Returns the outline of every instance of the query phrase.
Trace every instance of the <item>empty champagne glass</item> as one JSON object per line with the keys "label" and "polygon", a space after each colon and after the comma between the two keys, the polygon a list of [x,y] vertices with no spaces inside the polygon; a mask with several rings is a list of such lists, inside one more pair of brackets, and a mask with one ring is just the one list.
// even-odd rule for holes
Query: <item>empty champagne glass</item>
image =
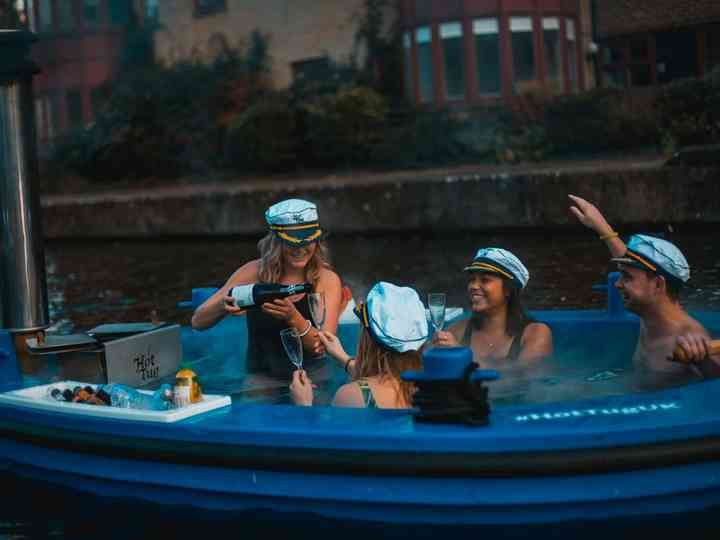
{"label": "empty champagne glass", "polygon": [[428,305],[431,321],[436,331],[442,331],[445,320],[446,310],[446,293],[430,293],[428,296]]}
{"label": "empty champagne glass", "polygon": [[298,370],[302,369],[303,359],[303,353],[302,340],[294,328],[287,328],[280,331],[280,334],[283,346],[291,362],[295,365]]}
{"label": "empty champagne glass", "polygon": [[317,329],[322,330],[326,316],[326,311],[325,292],[315,292],[308,294],[310,312],[314,323]]}

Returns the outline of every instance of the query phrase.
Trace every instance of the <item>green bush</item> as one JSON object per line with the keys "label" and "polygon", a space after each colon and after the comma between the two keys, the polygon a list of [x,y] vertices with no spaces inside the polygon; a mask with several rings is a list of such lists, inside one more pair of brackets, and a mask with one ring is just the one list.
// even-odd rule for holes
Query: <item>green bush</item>
{"label": "green bush", "polygon": [[375,146],[369,163],[380,168],[398,167],[407,168],[442,165],[467,160],[473,153],[471,146],[467,141],[467,126],[446,110],[430,111],[410,107],[395,110],[388,114],[380,142]]}
{"label": "green bush", "polygon": [[404,143],[411,146],[415,163],[419,165],[426,164],[430,165],[461,161],[469,156],[470,152],[469,146],[462,142],[460,134],[463,128],[463,122],[459,120],[447,110],[437,111],[417,111],[410,125],[412,130],[410,139]]}
{"label": "green bush", "polygon": [[515,131],[499,130],[496,137],[495,144],[495,158],[498,163],[512,163],[532,161],[540,161],[546,158],[552,152],[552,145],[548,139],[545,129],[539,125],[526,125]]}
{"label": "green bush", "polygon": [[301,105],[304,131],[304,142],[312,165],[331,166],[342,164],[346,166],[365,165],[372,160],[374,150],[382,142],[388,108],[385,98],[371,88],[359,86],[341,88],[337,93],[308,100]]}
{"label": "green bush", "polygon": [[659,124],[663,134],[663,139],[666,146],[676,147],[680,146],[702,144],[711,144],[720,142],[720,68],[716,68],[713,72],[702,78],[681,80],[663,86],[660,90],[656,105]]}
{"label": "green bush", "polygon": [[109,98],[98,113],[95,122],[82,133],[59,145],[53,160],[58,166],[97,180],[152,177],[169,178],[195,172],[203,172],[222,164],[225,127],[264,89],[264,72],[257,54],[265,54],[255,42],[246,55],[231,50],[210,65],[197,62],[182,62],[169,67],[157,65],[125,73],[122,78],[112,84]]}
{"label": "green bush", "polygon": [[254,103],[231,123],[228,130],[226,142],[226,150],[227,162],[235,168],[241,170],[257,170],[280,171],[292,168],[296,163],[299,140],[296,110],[291,107],[289,98],[273,95],[262,98]]}
{"label": "green bush", "polygon": [[549,142],[557,153],[579,153],[636,148],[654,144],[660,139],[653,107],[653,95],[649,93],[640,93],[636,94],[613,89],[597,89],[592,91],[561,97],[548,104],[544,116],[544,125]]}

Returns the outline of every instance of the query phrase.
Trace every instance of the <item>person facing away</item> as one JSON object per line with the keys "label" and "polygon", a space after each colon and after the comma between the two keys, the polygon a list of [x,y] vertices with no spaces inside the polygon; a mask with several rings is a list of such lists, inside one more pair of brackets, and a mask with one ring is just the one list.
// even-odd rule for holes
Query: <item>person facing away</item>
{"label": "person facing away", "polygon": [[[355,313],[361,321],[362,329],[356,357],[352,358],[346,353],[337,337],[329,332],[324,331],[319,335],[328,353],[342,365],[352,380],[338,389],[332,402],[333,406],[399,409],[412,407],[412,397],[415,387],[414,383],[402,381],[400,374],[405,370],[420,370],[422,363],[420,351],[428,336],[428,324],[424,307],[416,291],[408,287],[401,287],[385,282],[378,282],[369,292],[365,302],[356,307]],[[293,381],[290,386],[291,396],[295,404],[308,406],[313,404],[314,397],[312,380],[304,371],[298,370],[293,375]]]}
{"label": "person facing away", "polygon": [[464,269],[468,276],[467,291],[471,309],[471,318],[453,323],[446,331],[435,332],[432,342],[435,346],[448,347],[463,346],[470,347],[473,352],[473,360],[481,367],[490,369],[517,368],[526,367],[553,354],[553,341],[551,329],[545,324],[534,320],[526,312],[522,304],[521,295],[529,280],[529,271],[517,257],[505,249],[490,247],[479,249],[471,264]]}
{"label": "person facing away", "polygon": [[[688,314],[679,302],[679,294],[684,284],[689,280],[690,270],[687,260],[677,247],[664,239],[638,234],[631,236],[626,245],[608,223],[602,214],[593,204],[575,195],[568,195],[574,205],[569,208],[582,224],[594,231],[607,246],[614,262],[618,263],[620,276],[614,286],[620,291],[626,309],[638,315],[640,319],[640,331],[633,357],[633,362],[638,386],[642,388],[657,388],[680,384],[705,377],[716,377],[720,375],[720,357],[709,355],[710,337],[704,326]],[[689,362],[683,363],[670,361],[677,346],[685,352]]]}
{"label": "person facing away", "polygon": [[318,336],[318,330],[313,327],[307,294],[301,294],[265,303],[258,309],[242,309],[234,305],[233,298],[228,295],[230,288],[241,284],[272,283],[287,285],[307,282],[311,284],[314,292],[323,292],[326,300],[326,318],[323,326],[330,332],[336,332],[342,301],[342,288],[340,279],[330,266],[328,249],[323,240],[316,205],[308,201],[290,198],[273,205],[264,214],[270,231],[258,243],[260,258],[245,263],[232,274],[221,288],[196,309],[191,322],[193,329],[205,329],[214,325],[226,316],[247,315],[248,336],[246,366],[248,373],[266,375],[290,381],[293,366],[283,350],[280,333],[284,328],[293,328],[301,337],[304,350],[308,352],[304,363],[309,371],[322,370],[324,347]]}

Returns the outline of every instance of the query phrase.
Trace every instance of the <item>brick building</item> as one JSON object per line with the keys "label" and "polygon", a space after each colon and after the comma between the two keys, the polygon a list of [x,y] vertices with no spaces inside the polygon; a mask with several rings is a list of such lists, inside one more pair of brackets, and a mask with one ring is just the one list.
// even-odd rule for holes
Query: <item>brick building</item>
{"label": "brick building", "polygon": [[327,60],[344,61],[354,54],[362,61],[363,51],[356,46],[356,35],[365,0],[268,0],[256,1],[234,0],[159,0],[158,7],[159,30],[155,36],[156,58],[169,63],[195,58],[210,61],[225,48],[242,48],[247,45],[253,31],[258,30],[268,38],[272,80],[277,88],[287,87],[302,71],[321,68]]}
{"label": "brick building", "polygon": [[401,23],[404,33],[406,91],[416,102],[438,105],[464,105],[502,100],[509,101],[529,87],[545,86],[560,95],[575,92],[594,86],[592,64],[589,54],[591,50],[591,13],[589,0],[401,0]]}
{"label": "brick building", "polygon": [[601,78],[604,86],[647,86],[685,77],[701,76],[720,63],[720,2],[716,0],[595,0],[597,34],[601,47]]}
{"label": "brick building", "polygon": [[145,9],[152,9],[153,2],[144,0],[24,0],[21,9],[25,12],[29,29],[37,34],[38,42],[33,46],[32,55],[42,72],[34,78],[36,126],[41,154],[56,137],[74,128],[82,127],[92,121],[97,98],[96,90],[102,84],[113,79],[117,72],[121,53],[125,44],[127,26],[134,16],[144,17]]}

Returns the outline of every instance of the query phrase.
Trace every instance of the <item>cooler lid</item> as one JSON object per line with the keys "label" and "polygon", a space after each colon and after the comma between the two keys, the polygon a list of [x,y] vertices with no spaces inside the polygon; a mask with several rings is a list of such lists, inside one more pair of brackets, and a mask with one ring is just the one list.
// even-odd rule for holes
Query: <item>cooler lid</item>
{"label": "cooler lid", "polygon": [[93,337],[83,333],[64,335],[56,335],[50,334],[46,335],[43,343],[38,343],[37,338],[28,338],[26,341],[28,347],[28,351],[33,354],[39,354],[65,352],[72,352],[72,351],[93,349],[102,345]]}
{"label": "cooler lid", "polygon": [[94,337],[96,340],[105,341],[116,339],[150,331],[166,326],[169,323],[161,322],[132,322],[128,323],[112,323],[102,324],[93,328],[87,332],[88,335]]}

